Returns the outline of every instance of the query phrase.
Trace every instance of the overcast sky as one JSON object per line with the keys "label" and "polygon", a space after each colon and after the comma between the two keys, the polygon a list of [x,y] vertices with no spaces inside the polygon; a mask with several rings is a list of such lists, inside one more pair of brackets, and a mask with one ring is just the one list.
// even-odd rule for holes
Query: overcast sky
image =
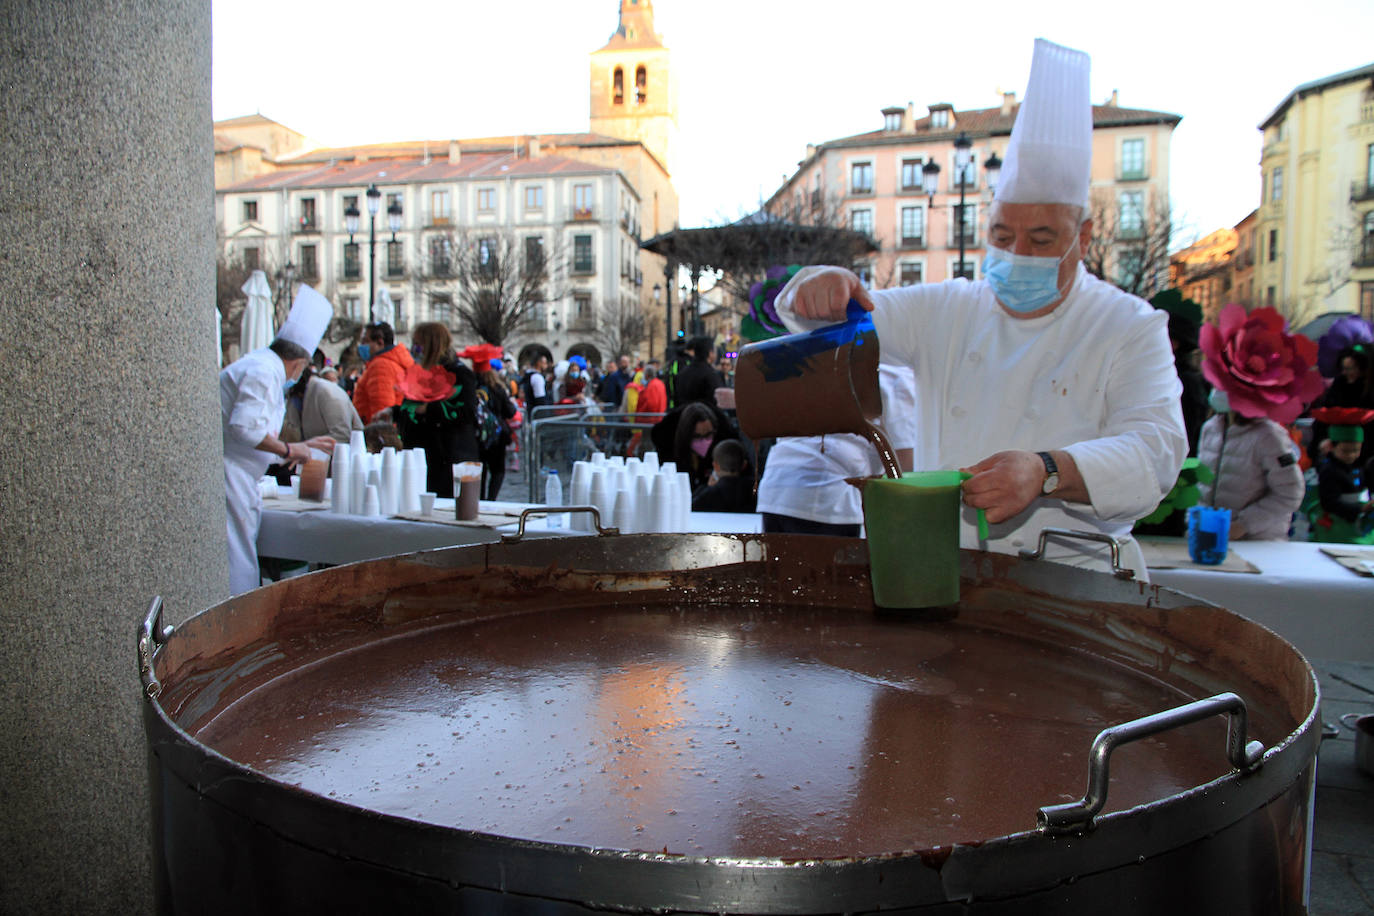
{"label": "overcast sky", "polygon": [[[1044,37],[1091,53],[1094,102],[1118,89],[1121,106],[1169,111],[1184,117],[1174,135],[1171,190],[1176,218],[1189,229],[1180,242],[1241,220],[1259,202],[1259,125],[1296,85],[1374,62],[1374,4],[1366,0],[1230,3],[1196,0],[1112,5],[1080,0],[922,4],[884,0],[831,5],[732,0],[655,0],[655,27],[670,50],[680,86],[680,138],[675,175],[684,227],[725,222],[756,208],[795,168],[807,145],[881,127],[881,107],[942,101],[961,109],[997,106],[1002,91],[1024,92],[1034,37]],[[502,3],[332,0],[214,0],[213,117],[219,119],[260,112],[324,145],[587,130],[589,53],[605,44],[617,25],[618,0],[508,0]]]}

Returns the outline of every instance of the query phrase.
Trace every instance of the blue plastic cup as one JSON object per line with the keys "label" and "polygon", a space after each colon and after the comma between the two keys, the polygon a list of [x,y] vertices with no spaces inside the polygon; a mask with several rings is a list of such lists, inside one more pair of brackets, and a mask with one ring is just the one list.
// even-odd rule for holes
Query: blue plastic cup
{"label": "blue plastic cup", "polygon": [[1190,558],[1196,563],[1206,565],[1218,565],[1225,561],[1228,553],[1231,510],[1222,508],[1195,505],[1187,510],[1187,538]]}

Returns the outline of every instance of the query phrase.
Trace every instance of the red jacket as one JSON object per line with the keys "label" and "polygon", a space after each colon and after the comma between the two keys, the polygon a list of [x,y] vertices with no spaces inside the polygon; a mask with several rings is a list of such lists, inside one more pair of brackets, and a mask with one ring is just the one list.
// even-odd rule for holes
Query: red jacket
{"label": "red jacket", "polygon": [[368,363],[354,390],[353,403],[364,424],[371,422],[372,418],[378,411],[401,404],[404,398],[396,389],[408,369],[415,364],[410,352],[404,347],[397,345],[373,357]]}
{"label": "red jacket", "polygon": [[647,413],[664,413],[667,409],[667,399],[666,388],[661,379],[655,378],[646,384],[638,399],[635,410]]}

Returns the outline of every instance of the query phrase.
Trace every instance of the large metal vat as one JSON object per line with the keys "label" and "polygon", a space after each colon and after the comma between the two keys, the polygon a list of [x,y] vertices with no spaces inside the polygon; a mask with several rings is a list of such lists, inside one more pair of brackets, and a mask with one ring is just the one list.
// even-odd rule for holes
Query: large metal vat
{"label": "large metal vat", "polygon": [[[226,756],[200,739],[229,710],[248,710],[265,689],[344,651],[352,658],[404,638],[513,619],[525,620],[595,608],[623,616],[674,605],[676,620],[738,607],[757,624],[784,630],[809,607],[860,621],[872,618],[863,541],[800,536],[636,535],[481,545],[360,563],[278,583],[210,608],[170,632],[160,630],[155,606],[138,637],[150,766],[159,908],[166,913],[328,912],[675,913],[1058,913],[1062,912],[1304,914],[1318,695],[1313,671],[1286,641],[1235,614],[1131,579],[1001,555],[962,553],[963,595],[956,620],[924,623],[1063,652],[1069,666],[1118,670],[1178,697],[1173,720],[1083,723],[1081,741],[1056,750],[1057,763],[1040,765],[1023,744],[961,750],[962,768],[995,775],[1014,828],[995,835],[959,836],[945,845],[811,857],[723,854],[718,850],[606,848],[508,836],[500,827],[501,805],[490,806],[496,826],[442,823],[330,798]],[[1137,738],[1167,746],[1183,720],[1215,778],[1114,811],[1113,792],[1137,759],[1116,749]],[[852,718],[866,722],[865,747],[874,754],[914,753],[922,722],[888,718],[877,707]],[[892,646],[879,644],[806,660],[808,668],[875,680],[865,659],[891,658]],[[1017,791],[1018,772],[1061,768],[1082,803]],[[784,742],[790,766],[816,752]],[[790,652],[825,638],[808,631],[790,640]],[[887,619],[891,635],[912,623]],[[943,733],[941,748],[959,740]]]}

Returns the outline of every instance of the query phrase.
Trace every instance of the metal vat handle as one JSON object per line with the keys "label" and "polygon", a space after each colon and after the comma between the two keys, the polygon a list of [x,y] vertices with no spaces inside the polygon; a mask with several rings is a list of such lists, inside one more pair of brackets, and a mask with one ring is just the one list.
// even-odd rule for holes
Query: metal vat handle
{"label": "metal vat handle", "polygon": [[163,645],[173,632],[174,628],[170,625],[161,627],[161,618],[164,605],[160,596],[154,596],[144,619],[138,628],[136,642],[140,676],[146,697],[155,698],[160,694],[162,687],[154,672],[154,658],[156,650]]}
{"label": "metal vat handle", "polygon": [[544,515],[586,512],[591,513],[594,526],[599,536],[619,535],[618,527],[601,527],[600,516],[598,508],[590,505],[582,506],[562,506],[558,507],[544,506],[529,507],[520,513],[517,532],[513,534],[502,534],[501,543],[514,543],[522,540],[524,536],[528,517],[532,515]]}
{"label": "metal vat handle", "polygon": [[1027,560],[1038,560],[1043,558],[1047,539],[1050,536],[1096,541],[1106,544],[1110,547],[1110,558],[1113,576],[1124,579],[1135,579],[1135,570],[1121,566],[1121,544],[1117,539],[1099,532],[1080,531],[1053,527],[1046,527],[1040,531],[1037,547],[1034,551],[1020,550],[1020,557]]}
{"label": "metal vat handle", "polygon": [[1074,833],[1091,829],[1095,818],[1105,804],[1108,786],[1110,754],[1120,745],[1204,719],[1223,712],[1228,713],[1227,759],[1238,771],[1248,771],[1258,766],[1265,749],[1260,741],[1247,741],[1247,713],[1245,703],[1237,694],[1228,692],[1107,728],[1097,735],[1090,752],[1090,769],[1087,792],[1079,802],[1039,808],[1037,819],[1039,829],[1048,834]]}

